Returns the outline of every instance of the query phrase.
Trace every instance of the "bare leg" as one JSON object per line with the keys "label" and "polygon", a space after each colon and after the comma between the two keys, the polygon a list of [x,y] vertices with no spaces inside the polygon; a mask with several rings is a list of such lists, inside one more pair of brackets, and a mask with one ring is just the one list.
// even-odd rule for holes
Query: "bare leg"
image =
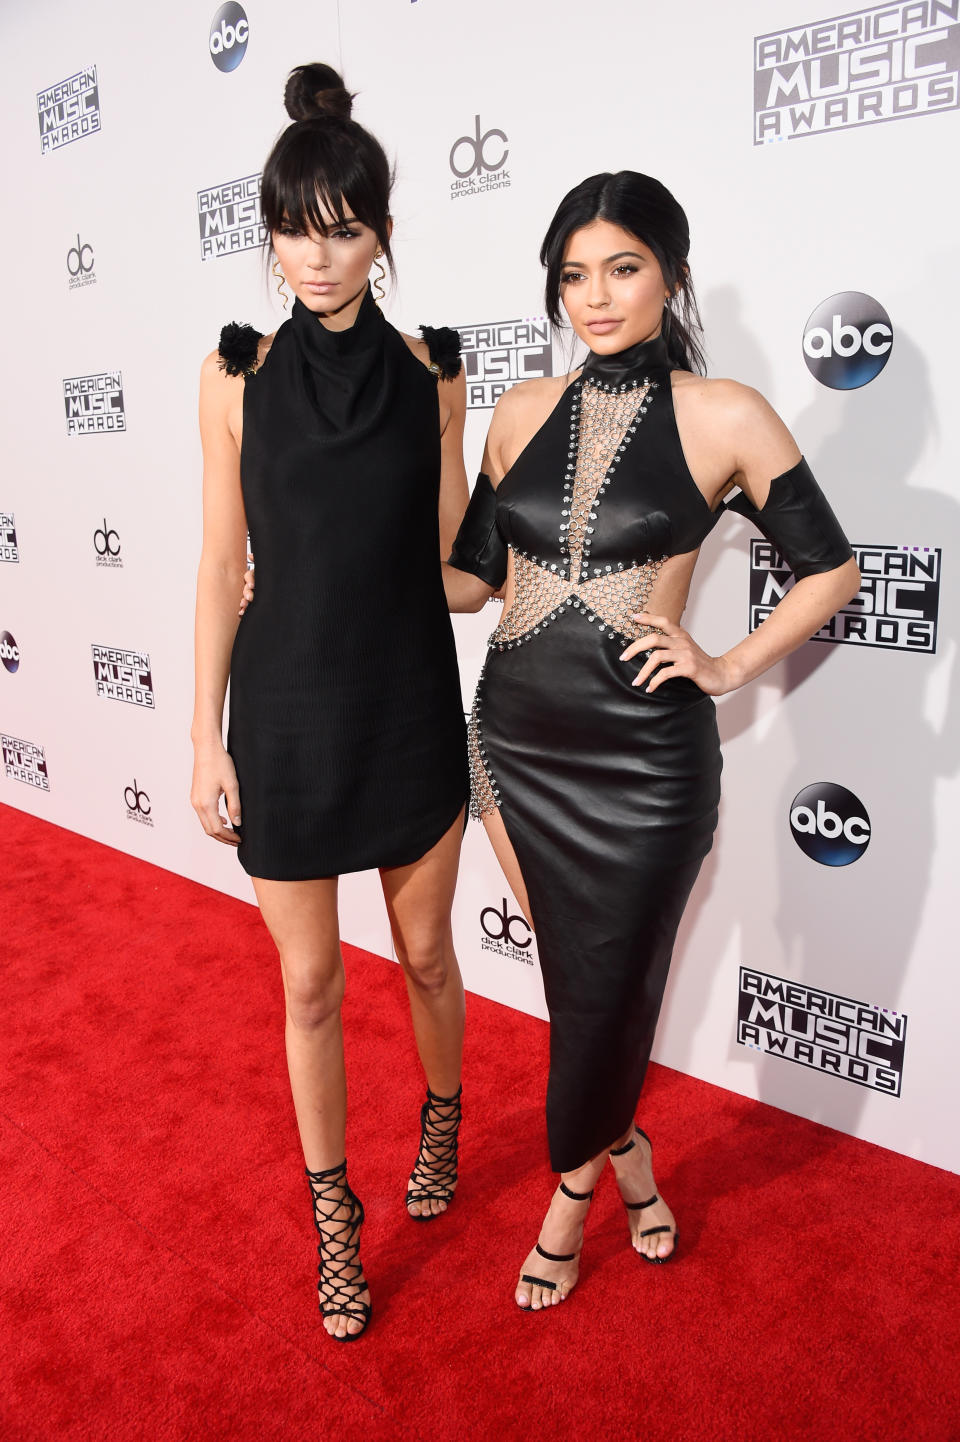
{"label": "bare leg", "polygon": [[[664,1261],[672,1255],[676,1242],[676,1222],[671,1210],[658,1195],[652,1169],[652,1147],[647,1138],[631,1127],[613,1150],[628,1148],[621,1157],[611,1155],[611,1161],[624,1202],[634,1204],[652,1199],[651,1206],[627,1208],[632,1245],[639,1254],[651,1261]],[[656,1231],[645,1237],[640,1234],[647,1230],[667,1226],[669,1231]]]}
{"label": "bare leg", "polygon": [[[381,870],[381,879],[398,958],[404,971],[417,1047],[430,1090],[441,1097],[454,1097],[460,1085],[464,1020],[464,992],[453,944],[450,914],[458,866],[463,814],[425,856],[409,866]],[[433,1199],[410,1203],[411,1215],[435,1214],[446,1209],[446,1201]],[[418,1165],[419,1176],[429,1179],[430,1155],[425,1154]]]}
{"label": "bare leg", "polygon": [[[587,1202],[575,1202],[558,1189],[552,1200],[538,1240],[544,1250],[558,1255],[577,1254],[572,1262],[552,1263],[533,1250],[524,1263],[521,1273],[555,1282],[555,1290],[521,1282],[515,1292],[518,1305],[536,1310],[563,1300],[576,1283]],[[631,1127],[613,1146],[613,1151],[635,1143],[622,1157],[611,1158],[625,1203],[643,1201],[657,1196],[652,1170],[650,1144]],[[628,1210],[632,1243],[639,1254],[651,1260],[664,1260],[672,1254],[675,1237],[664,1231],[642,1238],[641,1232],[664,1224],[676,1232],[673,1214],[659,1196],[649,1208]],[[484,816],[484,825],[507,881],[529,924],[534,926],[520,866],[499,811]],[[583,1194],[592,1191],[609,1153],[604,1152],[575,1172],[562,1174],[561,1181],[572,1191]]]}
{"label": "bare leg", "polygon": [[[311,1172],[325,1171],[344,1162],[346,1093],[340,1008],[345,985],[339,938],[336,877],[300,882],[281,882],[253,879],[261,912],[279,951],[286,1004],[286,1051],[292,1094],[306,1165]],[[339,1336],[362,1330],[362,1322],[342,1315],[323,1318],[329,1334]],[[348,1207],[335,1208],[330,1219],[337,1227],[345,1225]],[[356,1301],[370,1302],[366,1288],[357,1294]]]}
{"label": "bare leg", "polygon": [[515,897],[528,924],[534,929],[525,885],[519,863],[502,818],[498,810],[494,810],[483,817],[483,822],[486,832],[508,884]]}
{"label": "bare leg", "polygon": [[[573,1255],[572,1260],[559,1262],[549,1260],[534,1248],[525,1259],[514,1297],[521,1308],[537,1310],[562,1302],[576,1284],[579,1271],[579,1255],[583,1239],[583,1230],[589,1202],[585,1194],[592,1192],[609,1154],[605,1151],[578,1169],[561,1175],[561,1182],[570,1190],[585,1197],[580,1201],[569,1198],[559,1187],[554,1195],[540,1231],[538,1242],[543,1251],[560,1256]],[[522,1280],[525,1275],[554,1283],[553,1288]]]}

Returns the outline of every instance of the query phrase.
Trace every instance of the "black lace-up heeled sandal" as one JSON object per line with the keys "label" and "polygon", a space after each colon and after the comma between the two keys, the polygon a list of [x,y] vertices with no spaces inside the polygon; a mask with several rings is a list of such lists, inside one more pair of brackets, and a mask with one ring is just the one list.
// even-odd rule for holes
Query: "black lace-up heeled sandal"
{"label": "black lace-up heeled sandal", "polygon": [[[667,1224],[663,1224],[642,1230],[639,1234],[640,1238],[644,1238],[662,1233],[670,1234],[673,1239],[673,1249],[665,1257],[640,1254],[648,1263],[661,1265],[669,1261],[676,1253],[679,1242],[679,1232]],[[654,1205],[661,1199],[656,1191],[650,1199],[639,1202],[632,1203],[623,1198],[621,1188],[621,1196],[628,1211],[641,1211]],[[609,1153],[610,1157],[619,1157],[632,1150],[635,1145],[635,1139],[631,1138],[623,1147],[611,1149]],[[653,1152],[652,1143],[646,1133],[635,1125],[633,1131],[647,1142],[650,1148],[651,1166]]]}
{"label": "black lace-up heeled sandal", "polygon": [[[553,1254],[546,1251],[538,1241],[535,1245],[535,1250],[539,1256],[546,1260],[557,1263],[576,1261],[582,1250],[582,1246],[574,1254]],[[537,1286],[550,1291],[556,1291],[559,1286],[556,1282],[528,1274],[522,1272],[520,1282],[533,1286]],[[579,1202],[590,1202],[594,1194],[593,1188],[587,1193],[578,1193],[567,1187],[561,1179],[559,1189],[567,1198]],[[529,1312],[549,1309],[528,1307],[520,1307],[520,1311]]]}
{"label": "black lace-up heeled sandal", "polygon": [[362,1323],[361,1330],[338,1336],[331,1334],[333,1340],[346,1342],[355,1340],[362,1335],[370,1319],[371,1307],[358,1299],[367,1287],[359,1257],[359,1235],[364,1219],[363,1206],[347,1184],[346,1161],[325,1171],[306,1171],[313,1200],[314,1223],[319,1236],[318,1292],[320,1313],[323,1318],[342,1316]]}
{"label": "black lace-up heeled sandal", "polygon": [[416,1221],[430,1221],[442,1213],[422,1210],[419,1215],[409,1212],[411,1203],[423,1204],[433,1200],[445,1202],[449,1206],[453,1199],[457,1180],[458,1131],[462,1114],[461,1108],[462,1086],[452,1098],[442,1098],[427,1088],[427,1099],[420,1110],[421,1136],[418,1158],[410,1178],[406,1201],[409,1216]]}

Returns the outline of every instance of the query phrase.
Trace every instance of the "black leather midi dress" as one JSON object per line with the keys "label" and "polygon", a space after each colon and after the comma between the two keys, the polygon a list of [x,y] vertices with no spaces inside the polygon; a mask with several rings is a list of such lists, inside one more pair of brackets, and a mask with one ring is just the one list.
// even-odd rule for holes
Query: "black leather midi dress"
{"label": "black leather midi dress", "polygon": [[[620,1137],[632,1122],[649,1059],[679,921],[716,828],[722,761],[713,700],[687,678],[666,679],[653,693],[632,684],[645,656],[620,661],[624,646],[645,633],[633,614],[657,609],[657,585],[671,558],[696,551],[717,520],[686,466],[675,418],[666,348],[659,337],[611,357],[592,357],[494,491],[487,476],[478,480],[450,562],[499,587],[512,551],[516,596],[490,640],[469,726],[473,815],[499,812],[520,866],[534,922],[551,1027],[547,1125],[552,1165],[558,1171],[573,1171]],[[774,485],[760,521],[776,521],[778,500],[786,505],[791,557],[802,570],[831,569],[851,553],[804,462]]]}

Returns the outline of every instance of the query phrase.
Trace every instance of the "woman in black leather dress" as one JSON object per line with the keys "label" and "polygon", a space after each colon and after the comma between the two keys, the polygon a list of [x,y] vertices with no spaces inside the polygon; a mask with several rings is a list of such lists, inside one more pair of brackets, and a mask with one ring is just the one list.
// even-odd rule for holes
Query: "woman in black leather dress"
{"label": "woman in black leather dress", "polygon": [[[421,1113],[421,1147],[405,1200],[411,1217],[431,1219],[447,1208],[455,1187],[464,994],[452,943],[450,913],[468,785],[464,721],[455,650],[439,569],[467,503],[462,451],[465,392],[456,333],[424,329],[424,340],[402,335],[387,323],[370,295],[369,268],[383,254],[390,264],[389,167],[379,143],[350,118],[351,100],[336,72],[320,65],[293,71],[284,97],[293,122],[280,137],[262,174],[262,211],[279,268],[296,298],[291,318],[271,336],[229,325],[202,370],[200,410],[204,457],[204,540],[198,581],[193,803],[209,836],[238,847],[280,955],[286,1001],[286,1049],[293,1096],[320,1237],[320,1305],[327,1333],[341,1341],[361,1335],[369,1316],[369,1295],[358,1253],[363,1210],[347,1183],[344,1149],[346,1094],[340,1014],[343,980],[337,912],[337,876],[378,866],[397,952],[406,977],[414,1029],[429,1092]],[[257,557],[257,602],[237,630],[247,527]],[[229,737],[223,747],[222,717],[228,674],[231,686]]]}
{"label": "woman in black leather dress", "polygon": [[[607,1157],[612,1157],[637,1253],[651,1262],[665,1262],[676,1248],[676,1222],[654,1187],[651,1143],[634,1122],[679,921],[716,826],[721,764],[713,698],[747,683],[804,642],[858,590],[859,575],[844,535],[785,426],[757,393],[732,381],[703,379],[696,306],[687,261],[689,238],[685,214],[659,182],[633,172],[592,176],[564,198],[543,243],[548,313],[558,323],[561,305],[590,354],[576,375],[521,383],[500,398],[491,425],[482,470],[444,577],[452,610],[475,610],[506,580],[505,604],[477,689],[470,730],[473,814],[482,818],[514,893],[536,932],[551,1026],[547,1121],[551,1160],[562,1179],[515,1291],[519,1306],[536,1310],[564,1299],[576,1282],[586,1208]],[[719,517],[725,495],[740,486],[736,503],[784,550],[797,582],[759,629],[718,658],[707,655],[680,624],[700,546]]]}

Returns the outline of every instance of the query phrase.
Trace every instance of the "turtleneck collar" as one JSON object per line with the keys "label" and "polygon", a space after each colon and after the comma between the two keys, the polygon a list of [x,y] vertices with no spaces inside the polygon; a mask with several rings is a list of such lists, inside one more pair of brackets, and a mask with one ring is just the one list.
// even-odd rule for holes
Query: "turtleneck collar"
{"label": "turtleneck collar", "polygon": [[384,318],[373,298],[368,284],[353,325],[345,329],[335,330],[324,325],[321,319],[299,301],[295,300],[292,315],[293,324],[306,358],[312,362],[316,359],[326,360],[349,356],[377,345],[380,341]]}
{"label": "turtleneck collar", "polygon": [[292,331],[303,362],[303,373],[316,412],[321,433],[343,437],[372,422],[382,406],[386,383],[385,359],[386,322],[367,287],[352,327],[336,331],[325,326],[315,313],[296,300],[292,311]]}
{"label": "turtleneck collar", "polygon": [[662,335],[658,334],[650,339],[639,342],[615,354],[599,355],[591,351],[585,360],[582,379],[591,379],[604,385],[614,386],[643,377],[642,373],[654,371],[667,371],[671,368],[666,343]]}

